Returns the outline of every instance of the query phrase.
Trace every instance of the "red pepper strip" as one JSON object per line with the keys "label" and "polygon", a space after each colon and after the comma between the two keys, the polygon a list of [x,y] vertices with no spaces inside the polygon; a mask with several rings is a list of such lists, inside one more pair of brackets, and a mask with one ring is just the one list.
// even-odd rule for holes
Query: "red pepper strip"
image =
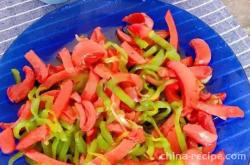
{"label": "red pepper strip", "polygon": [[209,132],[203,128],[199,125],[195,124],[186,124],[188,125],[184,125],[183,130],[186,135],[187,136],[195,140],[196,142],[205,146],[208,146],[214,143],[217,139],[217,135]]}
{"label": "red pepper strip", "polygon": [[169,131],[174,127],[174,115],[173,114],[161,125],[160,129],[163,134],[163,135],[167,136]]}
{"label": "red pepper strip", "polygon": [[138,94],[138,93],[135,88],[136,87],[127,87],[125,88],[124,89],[125,93],[127,93],[135,102],[139,102],[140,100]]}
{"label": "red pepper strip", "polygon": [[33,50],[31,50],[25,54],[25,58],[27,59],[34,69],[37,81],[41,83],[45,81],[48,76],[48,68],[47,68],[45,63],[41,60]]}
{"label": "red pepper strip", "polygon": [[86,133],[86,140],[87,144],[89,144],[93,141],[92,140],[96,138],[97,132],[97,128],[93,127],[95,128],[92,128],[91,130]]}
{"label": "red pepper strip", "polygon": [[76,71],[73,65],[70,53],[68,49],[67,48],[63,48],[59,53],[60,56],[62,60],[63,64],[63,65],[65,69],[68,73],[75,73]]}
{"label": "red pepper strip", "polygon": [[49,128],[45,125],[43,125],[35,129],[30,132],[20,140],[16,147],[17,150],[23,150],[38,142],[45,140],[47,136],[48,137],[50,133],[50,132]]}
{"label": "red pepper strip", "polygon": [[139,160],[141,161],[135,160],[127,160],[123,161],[124,162],[117,164],[120,165],[161,165],[161,163],[156,161],[144,160]]}
{"label": "red pepper strip", "polygon": [[53,75],[54,74],[64,70],[64,66],[63,65],[59,65],[55,66],[51,64],[48,64],[47,68],[48,67],[49,76]]}
{"label": "red pepper strip", "polygon": [[105,79],[109,79],[112,75],[112,72],[109,70],[110,69],[103,64],[101,63],[99,64],[97,64],[94,69],[93,71],[100,77]]}
{"label": "red pepper strip", "polygon": [[167,68],[163,67],[159,67],[159,69],[157,71],[158,75],[162,78],[168,78],[169,76],[169,72]]}
{"label": "red pepper strip", "polygon": [[179,95],[180,89],[178,83],[178,82],[171,84],[167,86],[166,87],[164,91],[165,96],[168,102],[172,102],[180,100],[180,96]]}
{"label": "red pepper strip", "polygon": [[203,40],[198,38],[196,39],[191,40],[190,45],[195,51],[196,56],[195,58],[194,65],[208,65],[211,60],[211,51],[208,44]]}
{"label": "red pepper strip", "polygon": [[[111,63],[110,70],[114,73],[120,72],[119,71],[119,61],[115,61]],[[108,57],[118,56],[118,52],[113,48],[109,48],[108,51]]]}
{"label": "red pepper strip", "polygon": [[87,116],[86,112],[83,107],[82,104],[76,103],[75,104],[75,108],[79,115],[80,121],[80,127],[81,129],[85,127],[84,126],[87,120]]}
{"label": "red pepper strip", "polygon": [[135,49],[126,42],[123,42],[121,45],[121,46],[127,53],[130,59],[131,59],[137,64],[142,64],[146,63],[146,60],[142,57],[144,56],[142,56],[136,51],[135,50]]}
{"label": "red pepper strip", "polygon": [[142,143],[145,142],[145,137],[143,128],[137,128],[133,130],[129,133],[128,138],[129,139],[134,141],[138,143]]}
{"label": "red pepper strip", "polygon": [[194,67],[189,67],[189,68],[196,77],[197,79],[202,80],[209,78],[212,76],[212,68],[209,66],[192,66]]}
{"label": "red pepper strip", "polygon": [[[1,122],[0,123],[0,127],[1,129],[5,129],[13,127],[16,123],[16,122],[7,123]],[[1,147],[0,146],[0,148],[1,148]]]}
{"label": "red pepper strip", "polygon": [[26,120],[30,119],[32,115],[31,112],[31,103],[28,99],[25,104],[22,105],[18,112],[19,121],[20,120]]}
{"label": "red pepper strip", "polygon": [[83,100],[89,100],[93,99],[94,96],[96,92],[96,88],[99,81],[99,77],[91,70],[89,74],[89,77],[84,89],[81,96]]}
{"label": "red pepper strip", "polygon": [[225,156],[224,151],[221,151],[216,154],[206,155],[208,154],[202,154],[199,150],[198,148],[193,148],[186,151],[183,156],[185,156],[187,159],[184,160],[184,165],[223,165],[225,160]]}
{"label": "red pepper strip", "polygon": [[191,56],[187,56],[189,57],[186,57],[182,59],[181,58],[181,63],[182,63],[187,66],[189,67],[193,66],[193,64],[194,62],[192,57]]}
{"label": "red pepper strip", "polygon": [[220,93],[214,94],[214,95],[220,99],[222,101],[224,101],[226,99],[227,95],[225,92]]}
{"label": "red pepper strip", "polygon": [[198,146],[198,145],[193,139],[186,137],[186,140],[188,148],[197,148]]}
{"label": "red pepper strip", "polygon": [[17,84],[13,85],[9,87],[8,87],[7,91],[7,95],[8,95],[10,101],[14,103],[17,103],[25,99],[29,92],[34,86],[35,81],[35,77],[34,73],[30,67],[24,65],[23,70],[25,73],[25,79],[21,82]]}
{"label": "red pepper strip", "polygon": [[178,142],[176,133],[174,128],[171,128],[166,137],[168,140],[170,144],[172,151],[177,154],[181,153],[181,150]]}
{"label": "red pepper strip", "polygon": [[169,61],[168,63],[168,67],[174,71],[179,79],[182,91],[182,95],[184,102],[184,115],[185,115],[192,111],[192,108],[196,107],[197,104],[199,99],[199,90],[196,77],[194,75],[191,71],[190,69],[180,62],[176,61]]}
{"label": "red pepper strip", "polygon": [[60,119],[70,124],[72,124],[76,121],[77,117],[77,112],[75,111],[74,110],[72,107],[68,106],[62,113],[60,117]]}
{"label": "red pepper strip", "polygon": [[143,39],[148,38],[149,32],[153,29],[151,29],[146,26],[142,24],[133,24],[128,26],[128,30],[134,35],[139,37]]}
{"label": "red pepper strip", "polygon": [[68,72],[64,70],[62,71],[61,71],[52,75],[48,77],[46,81],[43,83],[42,82],[42,86],[46,87],[48,89],[54,85],[70,77],[72,75],[68,73]]}
{"label": "red pepper strip", "polygon": [[82,103],[84,107],[86,117],[86,121],[83,126],[82,124],[81,127],[80,127],[82,131],[86,132],[92,129],[94,126],[97,119],[97,115],[95,109],[93,105],[90,101],[87,101],[83,100]]}
{"label": "red pepper strip", "polygon": [[52,111],[54,112],[56,117],[58,118],[61,114],[62,112],[66,107],[70,99],[71,94],[73,89],[73,82],[70,80],[65,81],[67,82],[62,83],[60,91],[52,107]]}
{"label": "red pepper strip", "polygon": [[134,45],[135,44],[132,38],[132,37],[125,33],[119,28],[118,28],[116,32],[117,34],[118,39],[122,42],[124,42],[124,41],[132,45]]}
{"label": "red pepper strip", "polygon": [[106,38],[103,33],[101,27],[96,27],[93,31],[91,35],[90,40],[94,41],[102,45],[105,43]]}
{"label": "red pepper strip", "polygon": [[12,153],[15,149],[15,141],[13,133],[12,128],[9,127],[7,128],[0,133],[0,147],[2,151],[4,154],[8,154]]}
{"label": "red pepper strip", "polygon": [[142,24],[146,26],[151,29],[153,28],[154,23],[153,21],[147,14],[143,13],[133,13],[129,15],[124,17],[122,20],[123,21],[130,24]]}
{"label": "red pepper strip", "polygon": [[172,44],[176,50],[178,47],[178,34],[174,20],[172,15],[170,11],[171,10],[168,10],[165,16],[165,20],[168,26],[170,35],[170,44]]}
{"label": "red pepper strip", "polygon": [[[103,46],[91,40],[85,40],[80,42],[74,47],[73,51],[72,58],[74,65],[81,67],[85,65],[85,62],[90,62],[91,63],[95,62],[99,60],[106,55],[107,52],[106,51]],[[85,57],[89,57],[87,58]],[[86,61],[84,60],[86,59]]]}
{"label": "red pepper strip", "polygon": [[95,108],[98,107],[103,107],[104,105],[103,101],[99,96],[98,99],[94,102],[94,106]]}
{"label": "red pepper strip", "polygon": [[[135,122],[136,123],[138,123],[140,120],[140,116],[141,116],[140,112],[131,111],[133,110],[131,109],[129,113],[126,109],[125,112],[126,112],[125,115],[126,119],[128,119]],[[122,105],[122,102],[121,103]]]}
{"label": "red pepper strip", "polygon": [[124,132],[123,128],[122,127],[119,123],[111,123],[107,125],[108,130],[113,133],[118,134],[118,135]]}
{"label": "red pepper strip", "polygon": [[73,92],[71,95],[71,100],[72,98],[75,102],[80,103],[81,103],[81,97],[78,92]]}
{"label": "red pepper strip", "polygon": [[212,115],[217,116],[224,120],[228,119],[226,118],[244,117],[244,111],[242,111],[239,107],[235,106],[218,105],[207,104],[203,102],[199,101],[196,107],[197,109],[205,112]]}
{"label": "red pepper strip", "polygon": [[38,163],[39,164],[55,165],[74,165],[69,163],[68,163],[57,160],[50,157],[44,154],[39,152],[39,151],[32,149],[24,151],[25,156],[26,156],[32,160]]}
{"label": "red pepper strip", "polygon": [[[108,152],[104,155],[109,161],[111,165],[117,164],[116,163],[116,162],[123,159],[131,150],[137,143],[135,141],[128,139],[123,139],[119,145],[117,146],[112,150]],[[90,162],[90,164],[101,165],[102,161],[100,158],[96,158]]]}
{"label": "red pepper strip", "polygon": [[200,94],[200,100],[204,101],[208,101],[206,100],[211,99],[209,98],[213,95],[211,93],[207,92],[205,92],[201,91]]}
{"label": "red pepper strip", "polygon": [[120,109],[124,110],[126,113],[125,115],[127,115],[127,113],[129,113],[133,111],[133,109],[132,109],[125,104],[126,103],[121,102],[120,105]]}

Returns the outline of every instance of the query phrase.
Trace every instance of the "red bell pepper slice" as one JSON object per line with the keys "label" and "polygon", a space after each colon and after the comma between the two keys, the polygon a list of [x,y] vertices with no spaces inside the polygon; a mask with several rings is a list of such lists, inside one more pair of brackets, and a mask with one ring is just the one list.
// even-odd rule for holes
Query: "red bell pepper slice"
{"label": "red bell pepper slice", "polygon": [[52,75],[48,77],[46,81],[43,83],[42,82],[42,86],[47,88],[48,89],[54,85],[64,80],[69,78],[69,77],[72,75],[68,73],[68,72],[64,70],[62,71],[61,71]]}
{"label": "red bell pepper slice", "polygon": [[54,99],[57,97],[60,91],[61,90],[50,90],[45,92],[40,96],[45,96],[45,95],[54,97]]}
{"label": "red bell pepper slice", "polygon": [[49,136],[50,132],[49,128],[45,125],[43,125],[35,129],[30,132],[20,140],[16,147],[17,150],[23,150],[27,148],[36,143],[44,140]]}
{"label": "red bell pepper slice", "polygon": [[13,133],[12,128],[9,127],[7,128],[0,133],[0,148],[4,154],[8,154],[12,153],[15,149],[15,141]]}
{"label": "red bell pepper slice", "polygon": [[93,71],[100,77],[105,79],[109,79],[112,75],[112,73],[109,68],[104,65],[105,64],[99,63],[101,64],[97,64],[94,69]]}
{"label": "red bell pepper slice", "polygon": [[218,138],[216,134],[211,133],[206,130],[199,125],[197,124],[186,124],[188,125],[184,125],[183,130],[186,135],[187,136],[195,140],[196,142],[205,146],[208,146],[214,143],[215,141],[216,143],[217,138]]}
{"label": "red bell pepper slice", "polygon": [[168,140],[170,144],[172,151],[177,154],[181,153],[181,149],[178,142],[176,132],[174,128],[171,128],[166,137]]}
{"label": "red bell pepper slice", "polygon": [[[119,145],[117,146],[112,150],[108,152],[104,155],[108,160],[110,163],[111,164],[116,164],[116,162],[123,159],[131,150],[137,143],[135,141],[128,139],[123,139]],[[100,158],[94,158],[96,159],[92,160],[90,164],[92,163],[96,165],[101,165],[102,161]]]}
{"label": "red bell pepper slice", "polygon": [[189,67],[193,66],[194,61],[193,60],[192,56],[187,56],[189,57],[186,57],[182,59],[181,58],[181,62],[185,65]]}
{"label": "red bell pepper slice", "polygon": [[85,132],[86,132],[92,129],[94,126],[97,119],[97,114],[93,105],[90,101],[87,101],[83,100],[82,103],[84,107],[86,117],[86,121],[84,125],[81,126],[81,130]]}
{"label": "red bell pepper slice", "polygon": [[59,65],[55,66],[51,64],[49,64],[47,65],[48,69],[49,75],[50,76],[54,74],[64,70],[64,66],[63,65]]}
{"label": "red bell pepper slice", "polygon": [[213,94],[221,100],[221,101],[225,101],[225,100],[227,96],[228,95],[224,92],[220,92],[222,93]]}
{"label": "red bell pepper slice", "polygon": [[106,49],[105,51],[104,47],[97,43],[91,40],[85,40],[80,42],[74,47],[73,51],[72,58],[74,65],[81,67],[85,65],[85,62],[91,64],[98,61],[99,60],[107,54]]}
{"label": "red bell pepper slice", "polygon": [[76,103],[75,104],[75,108],[79,115],[80,121],[79,125],[80,123],[80,127],[83,131],[83,129],[87,120],[87,116],[86,112],[83,107],[82,104]]}
{"label": "red bell pepper slice", "polygon": [[48,76],[48,69],[46,65],[33,50],[31,50],[25,54],[25,58],[27,59],[34,69],[37,81],[41,83],[45,81]]}
{"label": "red bell pepper slice", "polygon": [[122,127],[119,123],[111,123],[107,125],[107,127],[109,131],[118,135],[124,132],[124,131]]}
{"label": "red bell pepper slice", "polygon": [[72,107],[68,106],[62,113],[60,117],[60,119],[70,124],[72,124],[76,121],[77,117],[77,113]]}
{"label": "red bell pepper slice", "polygon": [[194,108],[195,108],[198,102],[199,98],[199,90],[196,77],[195,76],[191,71],[190,69],[180,62],[174,61],[169,61],[168,63],[168,67],[173,70],[176,74],[180,82],[181,87],[182,91],[182,95],[184,102],[184,115],[191,112],[193,107]]}
{"label": "red bell pepper slice", "polygon": [[200,101],[198,103],[196,107],[197,109],[205,112],[212,115],[217,116],[224,120],[226,120],[228,118],[233,118],[240,117],[240,118],[244,117],[244,111],[242,111],[239,107],[235,106],[218,105],[214,105],[205,103]]}
{"label": "red bell pepper slice", "polygon": [[128,26],[128,30],[134,35],[139,37],[143,39],[148,38],[149,34],[149,32],[153,29],[151,29],[148,27],[142,24],[133,24]]}
{"label": "red bell pepper slice", "polygon": [[135,129],[134,129],[129,133],[128,138],[129,139],[135,141],[133,142],[141,143],[145,142],[145,137],[143,128],[137,128]]}
{"label": "red bell pepper slice", "polygon": [[122,20],[127,23],[132,24],[142,24],[146,26],[151,29],[153,28],[154,23],[153,21],[147,14],[143,13],[133,13],[129,15],[124,17]]}
{"label": "red bell pepper slice", "polygon": [[196,56],[195,58],[194,65],[208,65],[211,60],[211,51],[208,44],[203,40],[198,38],[196,39],[191,40],[190,45],[195,51]]}
{"label": "red bell pepper slice", "polygon": [[124,41],[130,44],[134,45],[135,44],[132,38],[132,37],[125,33],[119,28],[118,28],[116,32],[117,34],[118,39],[122,42],[124,42]]}
{"label": "red bell pepper slice", "polygon": [[32,115],[31,112],[31,103],[28,99],[28,101],[26,101],[26,103],[22,105],[18,112],[19,121],[20,120],[26,120],[30,119]]}
{"label": "red bell pepper slice", "polygon": [[127,93],[135,102],[139,102],[140,100],[139,95],[138,97],[138,92],[137,92],[135,87],[128,87],[124,88],[125,93]]}
{"label": "red bell pepper slice", "polygon": [[193,67],[189,67],[189,68],[196,77],[197,79],[202,80],[206,79],[210,79],[212,75],[212,68],[209,66],[191,66]]}
{"label": "red bell pepper slice", "polygon": [[91,143],[93,139],[95,139],[97,135],[98,129],[94,127],[95,128],[90,129],[86,134],[86,143],[89,144]]}
{"label": "red bell pepper slice", "polygon": [[73,92],[71,95],[71,100],[72,98],[75,102],[80,103],[81,103],[81,97],[78,92]]}
{"label": "red bell pepper slice", "polygon": [[176,83],[171,84],[167,86],[166,87],[164,91],[165,96],[167,100],[167,101],[172,102],[180,100],[180,95],[179,97],[180,90],[179,85],[176,81]]}
{"label": "red bell pepper slice", "polygon": [[73,65],[70,53],[68,49],[67,48],[63,48],[59,53],[60,56],[63,63],[63,65],[65,69],[68,73],[75,73],[76,71]]}
{"label": "red bell pepper slice", "polygon": [[0,128],[4,130],[8,128],[11,128],[17,123],[13,122],[9,123],[1,122],[0,123]]}
{"label": "red bell pepper slice", "polygon": [[54,112],[56,117],[58,118],[61,114],[62,112],[67,106],[70,99],[71,94],[73,90],[73,82],[70,80],[65,81],[67,82],[62,83],[60,91],[52,107],[52,111]]}
{"label": "red bell pepper slice", "polygon": [[13,85],[9,87],[8,86],[7,93],[8,97],[11,102],[16,103],[17,103],[25,99],[29,92],[34,86],[35,81],[35,77],[34,73],[30,67],[24,65],[23,70],[25,73],[25,79],[21,82],[17,84]]}
{"label": "red bell pepper slice", "polygon": [[101,27],[96,27],[93,31],[90,37],[90,40],[95,41],[95,42],[100,44],[103,45],[105,43],[106,39],[106,38],[103,33]]}
{"label": "red bell pepper slice", "polygon": [[137,64],[142,64],[146,63],[146,60],[142,57],[144,56],[142,56],[131,46],[126,42],[123,42],[121,45],[121,46],[127,53],[130,59],[131,59]]}
{"label": "red bell pepper slice", "polygon": [[84,89],[81,96],[82,98],[82,100],[92,100],[96,92],[97,85],[99,81],[99,77],[91,70],[89,74],[89,77]]}
{"label": "red bell pepper slice", "polygon": [[159,67],[159,69],[157,71],[158,75],[162,78],[168,78],[169,76],[169,72],[167,68],[163,67]]}
{"label": "red bell pepper slice", "polygon": [[25,156],[26,156],[32,160],[38,163],[39,164],[55,165],[73,165],[73,164],[60,161],[52,158],[44,154],[39,152],[39,151],[32,149],[24,151]]}
{"label": "red bell pepper slice", "polygon": [[170,35],[170,44],[172,44],[173,45],[175,49],[178,49],[178,34],[174,20],[172,15],[170,11],[171,10],[168,10],[165,16],[165,20],[168,26]]}

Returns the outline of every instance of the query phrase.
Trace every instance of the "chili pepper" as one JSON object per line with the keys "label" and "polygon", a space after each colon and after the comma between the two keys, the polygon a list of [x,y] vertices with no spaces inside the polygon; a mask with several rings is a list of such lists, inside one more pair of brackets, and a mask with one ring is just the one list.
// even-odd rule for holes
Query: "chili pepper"
{"label": "chili pepper", "polygon": [[63,65],[65,69],[68,73],[75,73],[76,71],[73,65],[70,53],[68,49],[67,48],[63,48],[59,53],[60,56],[62,60],[63,64]]}
{"label": "chili pepper", "polygon": [[68,103],[69,100],[73,89],[73,84],[71,80],[68,80],[62,84],[61,89],[53,105],[52,109],[54,112],[56,117],[58,118],[61,114],[64,109]]}
{"label": "chili pepper", "polygon": [[29,62],[32,66],[35,72],[36,78],[40,83],[44,82],[48,76],[48,69],[46,65],[37,55],[33,50],[30,51],[25,54],[25,57]]}
{"label": "chili pepper", "polygon": [[211,51],[208,45],[204,40],[198,38],[196,39],[191,40],[190,45],[193,49],[194,48],[196,56],[195,58],[194,65],[208,65],[211,59]]}
{"label": "chili pepper", "polygon": [[174,19],[173,18],[173,17],[170,10],[168,10],[165,16],[165,20],[168,26],[170,35],[170,42],[176,50],[177,48],[178,50],[178,34]]}
{"label": "chili pepper", "polygon": [[26,75],[25,79],[21,82],[17,84],[10,86],[7,90],[7,94],[11,102],[17,103],[21,101],[26,98],[29,92],[33,87],[35,82],[35,77],[34,73],[30,67],[26,66],[24,66],[23,69]]}
{"label": "chili pepper", "polygon": [[20,83],[21,82],[21,78],[20,73],[17,69],[11,69],[12,74],[16,82],[16,84]]}

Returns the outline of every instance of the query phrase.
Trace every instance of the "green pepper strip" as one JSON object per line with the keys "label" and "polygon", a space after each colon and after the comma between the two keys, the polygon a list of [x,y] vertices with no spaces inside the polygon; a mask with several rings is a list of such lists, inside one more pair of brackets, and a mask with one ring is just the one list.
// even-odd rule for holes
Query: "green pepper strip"
{"label": "green pepper strip", "polygon": [[44,153],[49,156],[53,155],[52,154],[51,149],[51,145],[47,142],[41,142],[42,147],[43,151],[43,153]]}
{"label": "green pepper strip", "polygon": [[118,45],[118,44],[112,42],[108,42],[105,44],[105,48],[109,48],[111,46],[117,50],[119,52],[120,56],[119,65],[119,69],[123,72],[128,72],[126,67],[128,60],[128,55],[125,50]]}
{"label": "green pepper strip", "polygon": [[158,52],[151,60],[148,64],[144,65],[144,69],[149,69],[155,71],[157,71],[159,68],[164,62],[166,58],[166,54],[165,56],[164,51],[163,49],[159,49],[161,50],[159,51]]}
{"label": "green pepper strip", "polygon": [[75,139],[75,146],[79,153],[83,153],[86,154],[87,146],[82,136],[82,132],[81,131],[77,131],[79,132],[76,132],[74,137]]}
{"label": "green pepper strip", "polygon": [[129,96],[119,87],[117,85],[115,80],[113,79],[112,79],[107,82],[107,86],[117,97],[131,108],[133,108],[131,109],[135,108],[136,102]]}
{"label": "green pepper strip", "polygon": [[154,152],[155,149],[153,139],[152,141],[152,137],[148,137],[147,139],[146,137],[146,142],[147,148],[146,152],[150,159],[152,159]]}
{"label": "green pepper strip", "polygon": [[181,160],[172,160],[170,161],[169,161],[165,164],[168,165],[184,165],[184,162]]}
{"label": "green pepper strip", "polygon": [[180,102],[174,102],[171,104],[174,110],[175,119],[174,117],[175,129],[176,133],[178,142],[180,146],[182,152],[185,152],[187,150],[187,146],[184,133],[182,131],[180,124],[180,119],[182,110],[182,106]]}
{"label": "green pepper strip", "polygon": [[17,69],[11,69],[12,74],[16,82],[16,84],[20,83],[21,82],[21,78],[20,73]]}
{"label": "green pepper strip", "polygon": [[153,71],[149,69],[144,69],[140,75],[149,75],[158,80],[159,80],[159,78],[158,74]]}
{"label": "green pepper strip", "polygon": [[28,94],[28,98],[29,100],[33,100],[36,93],[37,88],[35,86]]}
{"label": "green pepper strip", "polygon": [[172,61],[180,61],[180,59],[181,59],[179,54],[177,53],[175,49],[173,49],[166,52],[166,58]]}
{"label": "green pepper strip", "polygon": [[173,79],[169,79],[171,80],[166,80],[164,83],[159,86],[158,85],[156,92],[148,99],[153,101],[158,99],[161,93],[165,88],[166,86],[171,84],[177,81]]}
{"label": "green pepper strip", "polygon": [[97,153],[91,153],[93,152],[89,153],[90,154],[97,157],[102,160],[102,161],[101,165],[110,165],[110,163],[106,157],[105,156],[105,155]]}
{"label": "green pepper strip", "polygon": [[97,137],[97,142],[98,148],[103,149],[101,150],[107,151],[107,150],[110,146],[105,140],[100,133]]}
{"label": "green pepper strip", "polygon": [[70,134],[71,134],[71,132],[67,132],[67,141],[62,142],[61,147],[62,145],[60,152],[59,151],[59,155],[58,159],[64,161],[68,160],[67,159],[67,157],[66,156],[70,146],[72,138]]}
{"label": "green pepper strip", "polygon": [[170,145],[168,141],[165,137],[161,136],[163,137],[155,138],[153,136],[153,141],[156,142],[155,147],[159,148],[163,148],[165,153],[167,154],[165,155],[172,156],[173,153],[171,149]]}
{"label": "green pepper strip", "polygon": [[36,127],[35,123],[31,122],[33,121],[27,120],[23,120],[19,122],[18,123],[14,128],[13,130],[14,136],[15,138],[20,139],[21,137],[20,133],[23,128],[26,128],[24,129],[28,132],[32,130]]}
{"label": "green pepper strip", "polygon": [[147,146],[138,144],[131,150],[129,155],[134,156],[132,157],[141,156],[146,152],[146,147]]}
{"label": "green pepper strip", "polygon": [[149,57],[158,51],[158,49],[159,49],[157,45],[155,45],[153,46],[147,50],[144,54],[144,57]]}
{"label": "green pepper strip", "polygon": [[98,140],[94,139],[87,148],[87,155],[83,163],[83,165],[87,165],[88,162],[92,160],[93,156],[94,155],[91,153],[95,153],[97,148],[97,141]]}
{"label": "green pepper strip", "polygon": [[55,137],[53,141],[52,145],[51,149],[52,147],[52,156],[55,160],[56,159],[57,153],[57,149],[60,141],[59,138]]}
{"label": "green pepper strip", "polygon": [[134,39],[135,43],[140,47],[138,48],[144,49],[148,47],[149,45],[146,41],[138,37],[135,37]]}
{"label": "green pepper strip", "polygon": [[171,111],[171,107],[170,106],[167,102],[162,101],[158,101],[155,103],[158,109],[165,109],[163,112],[159,113],[154,117],[156,121],[159,121],[164,119],[169,115]]}
{"label": "green pepper strip", "polygon": [[108,129],[107,130],[106,123],[103,121],[101,121],[100,124],[100,128],[101,134],[102,136],[109,145],[111,145],[115,142],[114,141],[111,134]]}
{"label": "green pepper strip", "polygon": [[32,114],[35,118],[38,117],[38,114],[40,102],[40,98],[38,97],[39,98],[34,98],[31,103],[31,112]]}
{"label": "green pepper strip", "polygon": [[10,158],[8,162],[8,165],[13,165],[15,161],[22,157],[23,155],[23,153],[19,152],[17,153]]}

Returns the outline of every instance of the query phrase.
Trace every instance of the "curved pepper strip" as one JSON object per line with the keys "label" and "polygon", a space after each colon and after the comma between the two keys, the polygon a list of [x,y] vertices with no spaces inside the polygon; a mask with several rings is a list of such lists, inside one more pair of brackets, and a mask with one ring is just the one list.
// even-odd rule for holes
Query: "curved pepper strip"
{"label": "curved pepper strip", "polygon": [[75,108],[79,115],[80,121],[79,125],[80,123],[80,128],[83,130],[84,127],[87,119],[87,116],[85,111],[82,105],[78,103],[75,103]]}
{"label": "curved pepper strip", "polygon": [[106,40],[106,38],[103,33],[101,27],[100,28],[99,26],[95,28],[92,33],[90,37],[90,40],[95,41],[95,42],[100,44],[103,45],[104,45],[104,44]]}
{"label": "curved pepper strip", "polygon": [[25,58],[27,59],[34,69],[37,81],[41,83],[45,81],[48,76],[48,69],[46,65],[37,55],[33,50],[31,50],[25,54]]}
{"label": "curved pepper strip", "polygon": [[30,67],[24,65],[23,70],[25,73],[25,79],[21,82],[17,84],[13,85],[9,87],[8,86],[7,93],[8,97],[12,103],[17,103],[21,101],[26,98],[29,92],[34,86],[35,81],[35,77],[34,73]]}
{"label": "curved pepper strip", "polygon": [[125,33],[119,28],[118,28],[116,32],[117,34],[117,36],[121,42],[125,42],[124,41],[132,45],[134,45],[135,44],[132,38],[132,37]]}
{"label": "curved pepper strip", "polygon": [[130,25],[129,25],[127,29],[129,29],[127,30],[133,34],[133,35],[142,38],[140,39],[145,39],[147,38],[149,34],[152,29],[148,27],[143,24],[139,24],[138,23]]}
{"label": "curved pepper strip", "polygon": [[206,83],[212,76],[212,68],[209,66],[191,66],[193,67],[189,67],[189,68],[196,77],[197,79],[202,80],[200,81],[207,80],[203,83]]}
{"label": "curved pepper strip", "polygon": [[4,154],[10,154],[10,153],[14,152],[15,148],[16,144],[15,146],[15,141],[13,133],[12,128],[9,127],[7,128],[0,133],[0,148]]}
{"label": "curved pepper strip", "polygon": [[75,73],[76,71],[73,65],[70,53],[68,49],[67,48],[63,48],[59,53],[61,59],[63,63],[63,65],[65,69],[68,73]]}
{"label": "curved pepper strip", "polygon": [[181,99],[179,95],[180,91],[180,89],[178,83],[178,82],[171,84],[167,86],[166,87],[164,91],[165,96],[167,101],[171,103],[172,102],[177,101]]}
{"label": "curved pepper strip", "polygon": [[218,138],[216,134],[211,133],[206,130],[199,125],[195,124],[186,124],[185,126],[184,124],[183,130],[186,135],[187,136],[195,140],[196,142],[205,146],[208,146],[214,143],[215,141],[216,143],[217,138]]}
{"label": "curved pepper strip", "polygon": [[136,91],[135,87],[127,87],[123,89],[125,90],[124,91],[136,102],[139,102],[140,99],[139,98],[137,90]]}
{"label": "curved pepper strip", "polygon": [[54,112],[56,117],[58,118],[61,114],[64,109],[67,105],[70,99],[71,94],[73,89],[73,82],[70,80],[65,81],[67,82],[62,83],[60,91],[52,107],[52,111]]}
{"label": "curved pepper strip", "polygon": [[16,84],[20,83],[21,82],[21,78],[20,73],[17,69],[11,69],[12,74],[16,82]]}
{"label": "curved pepper strip", "polygon": [[97,64],[94,69],[93,71],[100,77],[105,79],[109,79],[112,75],[112,73],[109,68],[104,65],[105,64],[99,63],[101,64]]}
{"label": "curved pepper strip", "polygon": [[60,119],[70,124],[72,124],[76,121],[77,117],[77,114],[74,110],[74,109],[69,106],[62,112],[61,116],[60,114]]}
{"label": "curved pepper strip", "polygon": [[84,89],[81,96],[83,100],[89,100],[93,99],[94,96],[96,92],[97,85],[99,81],[99,77],[91,70],[89,74],[89,77]]}
{"label": "curved pepper strip", "polygon": [[20,140],[16,147],[17,150],[23,150],[36,143],[44,140],[49,136],[50,132],[49,128],[45,125],[43,125],[39,127],[34,130],[33,130],[27,134],[27,135],[20,139]]}
{"label": "curved pepper strip", "polygon": [[18,112],[18,116],[19,116],[18,120],[26,120],[30,119],[32,114],[31,113],[31,103],[28,99],[28,101],[26,101],[26,103],[22,105]]}
{"label": "curved pepper strip", "polygon": [[93,105],[90,101],[87,101],[83,100],[82,103],[83,104],[86,115],[86,121],[84,125],[81,129],[82,129],[82,131],[86,132],[91,130],[94,126],[97,119],[97,115],[95,109]]}
{"label": "curved pepper strip", "polygon": [[132,60],[137,64],[142,64],[146,63],[146,61],[143,56],[142,56],[131,46],[126,42],[123,42],[121,45],[121,47],[125,50],[128,55],[128,57]]}
{"label": "curved pepper strip", "polygon": [[211,60],[211,51],[208,44],[203,40],[198,38],[196,39],[191,40],[190,45],[195,51],[195,55],[196,55],[194,63],[194,65],[208,65]]}
{"label": "curved pepper strip", "polygon": [[64,70],[59,72],[58,72],[48,77],[45,82],[41,84],[42,87],[46,87],[48,89],[54,85],[64,80],[69,78],[69,77],[72,75],[68,73],[68,72]]}
{"label": "curved pepper strip", "polygon": [[170,44],[172,44],[177,51],[178,48],[178,34],[174,20],[172,15],[170,11],[171,10],[168,10],[165,16],[165,20],[168,26],[170,35]]}
{"label": "curved pepper strip", "polygon": [[183,64],[189,67],[192,67],[194,62],[193,58],[191,57],[193,56],[187,56],[189,57],[182,58],[181,61]]}
{"label": "curved pepper strip", "polygon": [[57,165],[73,165],[70,163],[68,163],[56,160],[56,159],[51,158],[48,156],[39,152],[39,151],[32,149],[24,151],[25,156],[26,156],[37,163],[42,164]]}
{"label": "curved pepper strip", "polygon": [[192,110],[193,107],[194,109],[197,105],[199,98],[199,90],[196,77],[194,75],[185,65],[180,62],[175,61],[171,61],[166,65],[175,72],[180,82],[181,87],[182,91],[182,95],[184,104],[184,115],[191,112]]}
{"label": "curved pepper strip", "polygon": [[91,40],[86,39],[86,40],[80,42],[74,47],[72,56],[72,60],[74,65],[81,68],[84,66],[85,66],[85,62],[91,64],[98,61],[99,60],[105,56],[106,56],[107,53],[103,46]]}
{"label": "curved pepper strip", "polygon": [[142,24],[148,27],[148,28],[152,29],[154,24],[153,20],[145,13],[141,12],[142,13],[136,12],[138,13],[134,13],[127,15],[129,16],[125,16],[122,20],[123,21],[130,24]]}
{"label": "curved pepper strip", "polygon": [[233,118],[240,117],[240,118],[244,117],[244,111],[242,111],[239,107],[235,106],[218,105],[214,105],[205,103],[200,101],[198,103],[196,107],[197,109],[205,112],[212,115],[217,116],[222,119],[225,120],[228,118]]}

